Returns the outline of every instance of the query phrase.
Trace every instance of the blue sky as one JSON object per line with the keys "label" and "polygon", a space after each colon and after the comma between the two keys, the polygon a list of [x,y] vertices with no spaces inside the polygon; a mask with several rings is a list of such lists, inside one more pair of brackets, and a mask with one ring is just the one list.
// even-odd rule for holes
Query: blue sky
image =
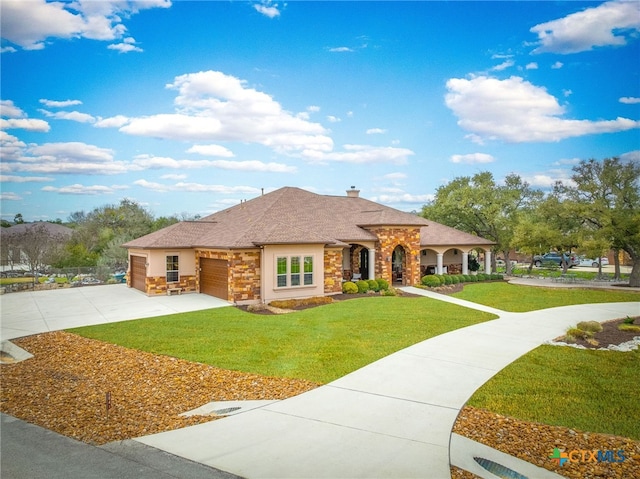
{"label": "blue sky", "polygon": [[66,218],[72,213],[131,198],[158,216],[175,214],[206,215],[283,186],[297,186],[322,194],[342,195],[354,184],[364,197],[406,211],[419,210],[440,187],[456,177],[489,170],[498,181],[513,172],[541,190],[570,177],[572,166],[582,159],[617,157],[640,162],[640,3],[635,1],[583,2],[488,2],[428,1],[394,2],[104,1],[46,2],[42,0],[3,0],[1,7],[1,215],[10,221],[19,212],[27,221]]}

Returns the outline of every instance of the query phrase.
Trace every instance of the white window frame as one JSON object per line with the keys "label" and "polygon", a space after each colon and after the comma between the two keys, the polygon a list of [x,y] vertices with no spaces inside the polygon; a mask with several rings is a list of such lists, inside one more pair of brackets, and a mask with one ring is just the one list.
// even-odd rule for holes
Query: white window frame
{"label": "white window frame", "polygon": [[[315,263],[315,254],[302,254],[275,255],[275,276],[274,289],[315,287],[315,273],[314,269]],[[283,265],[281,260],[285,260],[285,270],[283,273],[279,267]]]}
{"label": "white window frame", "polygon": [[[180,276],[179,271],[180,259],[178,254],[166,254],[165,257],[166,279],[166,283],[175,283],[179,282]],[[177,266],[178,269],[174,269],[170,270],[168,268],[169,264],[169,260],[170,256],[172,258],[171,263],[175,263],[174,266]],[[170,279],[170,274],[175,274],[176,280]],[[175,258],[175,260],[172,259]]]}

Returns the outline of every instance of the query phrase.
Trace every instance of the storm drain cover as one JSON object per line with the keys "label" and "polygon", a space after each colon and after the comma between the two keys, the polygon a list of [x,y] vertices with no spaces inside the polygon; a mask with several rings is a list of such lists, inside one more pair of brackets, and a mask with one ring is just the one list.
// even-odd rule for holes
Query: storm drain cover
{"label": "storm drain cover", "polygon": [[224,415],[241,409],[241,407],[228,407],[230,408],[226,408],[213,411],[213,413],[217,414],[218,415]]}
{"label": "storm drain cover", "polygon": [[475,461],[486,470],[502,479],[528,479],[527,477],[507,467],[500,464],[484,458],[480,457],[474,457]]}

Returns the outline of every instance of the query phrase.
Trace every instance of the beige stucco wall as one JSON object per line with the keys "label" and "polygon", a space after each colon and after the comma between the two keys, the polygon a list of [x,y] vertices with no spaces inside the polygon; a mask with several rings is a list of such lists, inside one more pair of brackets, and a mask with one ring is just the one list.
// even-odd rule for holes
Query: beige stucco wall
{"label": "beige stucco wall", "polygon": [[[279,299],[300,298],[319,296],[324,296],[324,245],[320,244],[313,245],[268,245],[263,248],[262,262],[263,278],[263,301],[267,303],[271,301]],[[313,262],[314,272],[313,279],[313,285],[309,286],[304,286],[281,288],[276,288],[276,258],[279,256],[292,256],[290,255],[309,256],[313,256]]]}
{"label": "beige stucco wall", "polygon": [[[179,276],[191,276],[195,275],[195,254],[194,250],[188,249],[176,250],[172,249],[170,250],[146,250],[149,265],[147,268],[147,276],[155,277],[162,276],[166,276],[166,256],[171,255],[177,255],[179,263]],[[131,254],[137,254],[132,250]]]}

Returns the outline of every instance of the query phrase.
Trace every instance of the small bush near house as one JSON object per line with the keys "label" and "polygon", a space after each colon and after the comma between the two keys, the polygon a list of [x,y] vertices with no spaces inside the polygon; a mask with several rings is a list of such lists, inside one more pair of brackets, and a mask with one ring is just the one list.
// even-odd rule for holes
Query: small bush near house
{"label": "small bush near house", "polygon": [[599,332],[603,330],[602,326],[599,322],[595,321],[584,321],[577,324],[577,328],[583,331],[591,333]]}
{"label": "small bush near house", "polygon": [[477,281],[485,281],[487,278],[485,274],[483,273],[479,273],[475,276],[477,277]]}
{"label": "small bush near house", "polygon": [[374,292],[378,292],[380,289],[379,285],[377,280],[373,279],[367,281],[369,286],[369,290]]}
{"label": "small bush near house", "polygon": [[503,275],[498,273],[492,273],[491,275],[491,279],[494,280],[503,280]]}
{"label": "small bush near house", "polygon": [[358,291],[358,293],[366,293],[369,289],[369,285],[368,281],[364,280],[358,280],[356,283]]}
{"label": "small bush near house", "polygon": [[592,336],[594,334],[580,329],[576,327],[568,328],[565,339],[569,340],[569,338],[576,338],[585,339]]}
{"label": "small bush near house", "polygon": [[452,275],[450,276],[452,283],[450,284],[459,284],[460,282],[460,280],[459,275]]}
{"label": "small bush near house", "polygon": [[346,294],[354,294],[358,293],[358,286],[354,283],[349,281],[344,283],[343,282],[342,292]]}
{"label": "small bush near house", "polygon": [[466,275],[462,275],[464,278],[464,282],[472,282],[472,278],[473,276],[468,274]]}
{"label": "small bush near house", "polygon": [[478,282],[478,280],[479,280],[477,275],[470,275],[470,277],[469,277],[471,282]]}
{"label": "small bush near house", "polygon": [[269,305],[273,307],[283,309],[294,309],[298,307],[303,306],[320,305],[329,304],[333,302],[332,298],[328,296],[316,296],[318,297],[313,297],[301,299],[277,300],[270,302]]}
{"label": "small bush near house", "polygon": [[445,285],[449,285],[453,284],[453,279],[451,275],[444,275],[444,283]]}
{"label": "small bush near house", "polygon": [[443,285],[445,284],[445,276],[440,274],[439,274],[434,275],[440,280],[440,284]]}
{"label": "small bush near house", "polygon": [[386,289],[381,289],[381,294],[384,296],[397,296],[397,292],[395,288],[389,288],[389,287]]}
{"label": "small bush near house", "polygon": [[431,287],[437,287],[441,285],[442,284],[439,277],[436,275],[426,275],[421,279],[421,283],[426,286]]}
{"label": "small bush near house", "polygon": [[379,290],[384,291],[390,290],[389,289],[389,282],[384,279],[380,278],[376,280],[378,284],[379,288]]}

